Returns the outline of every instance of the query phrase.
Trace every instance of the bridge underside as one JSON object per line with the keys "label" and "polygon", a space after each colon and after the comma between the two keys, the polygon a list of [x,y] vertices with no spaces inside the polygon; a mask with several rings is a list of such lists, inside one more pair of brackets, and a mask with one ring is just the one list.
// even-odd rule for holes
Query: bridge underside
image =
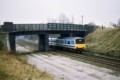
{"label": "bridge underside", "polygon": [[[48,49],[49,44],[48,37],[49,39],[49,34],[35,34],[38,35],[38,51],[47,51]],[[16,33],[18,34],[13,33],[9,33],[8,38],[9,36],[8,40],[9,38],[10,51],[15,52],[16,52],[16,44],[15,46],[16,42],[15,40],[16,36],[23,34],[21,33]],[[71,34],[67,33],[66,34],[64,33],[59,35],[61,36],[59,37],[83,37],[86,35],[84,34],[79,34],[69,33]],[[28,35],[30,35],[29,33]]]}

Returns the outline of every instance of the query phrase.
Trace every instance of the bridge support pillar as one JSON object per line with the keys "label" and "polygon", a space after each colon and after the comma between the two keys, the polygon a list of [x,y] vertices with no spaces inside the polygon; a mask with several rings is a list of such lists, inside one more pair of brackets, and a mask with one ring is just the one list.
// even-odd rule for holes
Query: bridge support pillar
{"label": "bridge support pillar", "polygon": [[16,52],[16,44],[15,46],[16,42],[15,39],[15,35],[11,34],[9,34],[8,37],[10,50],[12,52]]}
{"label": "bridge support pillar", "polygon": [[49,44],[48,39],[48,34],[39,34],[38,47],[39,51],[44,51],[44,52],[48,50],[48,42]]}

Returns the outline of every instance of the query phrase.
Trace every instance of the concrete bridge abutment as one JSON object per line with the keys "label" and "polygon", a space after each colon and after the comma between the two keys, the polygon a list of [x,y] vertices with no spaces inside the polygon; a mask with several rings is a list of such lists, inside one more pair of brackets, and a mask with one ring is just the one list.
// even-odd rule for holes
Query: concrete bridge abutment
{"label": "concrete bridge abutment", "polygon": [[39,35],[38,46],[38,50],[40,51],[44,51],[44,52],[48,50],[48,42],[49,44],[48,38],[48,34],[39,34],[38,37]]}
{"label": "concrete bridge abutment", "polygon": [[16,52],[16,42],[15,37],[17,37],[13,34],[10,34],[9,32],[8,36],[9,46],[11,52]]}

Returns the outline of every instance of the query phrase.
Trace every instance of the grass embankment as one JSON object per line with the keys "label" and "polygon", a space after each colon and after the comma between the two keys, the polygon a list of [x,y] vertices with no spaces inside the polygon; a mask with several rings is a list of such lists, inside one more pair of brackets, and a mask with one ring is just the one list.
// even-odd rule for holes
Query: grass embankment
{"label": "grass embankment", "polygon": [[92,33],[86,36],[87,50],[93,52],[98,53],[109,56],[120,58],[120,28],[110,29],[106,29],[108,28],[105,29],[101,30],[103,29],[98,29]]}
{"label": "grass embankment", "polygon": [[26,61],[21,58],[21,55],[17,55],[11,54],[5,51],[0,51],[0,80],[53,80],[52,76],[51,78],[50,75],[46,74],[46,72],[43,72],[37,69],[33,66],[26,63]]}

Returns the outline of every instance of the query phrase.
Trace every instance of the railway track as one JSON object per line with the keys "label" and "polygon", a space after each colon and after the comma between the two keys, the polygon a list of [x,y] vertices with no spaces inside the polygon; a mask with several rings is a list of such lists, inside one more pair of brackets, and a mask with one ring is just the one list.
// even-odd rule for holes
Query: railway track
{"label": "railway track", "polygon": [[[98,56],[89,55],[85,54],[88,52],[84,52],[84,54],[72,53],[74,52],[68,52],[66,51],[53,49],[53,51],[49,53],[55,55],[60,55],[67,56],[78,59],[79,60],[81,60],[86,62],[90,62],[91,64],[91,62],[97,64],[95,63],[102,65],[107,66],[107,68],[114,69],[115,70],[119,70],[120,72],[120,60],[116,60],[107,58],[103,58]],[[22,41],[22,43],[20,42],[17,43],[23,45],[25,44],[32,48],[37,48],[38,46],[34,43],[29,42],[25,41]]]}
{"label": "railway track", "polygon": [[118,61],[116,62],[102,58],[99,57],[99,58],[95,56],[91,56],[87,55],[74,53],[68,52],[64,51],[66,52],[62,51],[54,51],[57,52],[59,54],[61,54],[71,56],[76,58],[83,59],[87,61],[92,61],[93,62],[100,63],[114,67],[120,68],[120,63]]}

